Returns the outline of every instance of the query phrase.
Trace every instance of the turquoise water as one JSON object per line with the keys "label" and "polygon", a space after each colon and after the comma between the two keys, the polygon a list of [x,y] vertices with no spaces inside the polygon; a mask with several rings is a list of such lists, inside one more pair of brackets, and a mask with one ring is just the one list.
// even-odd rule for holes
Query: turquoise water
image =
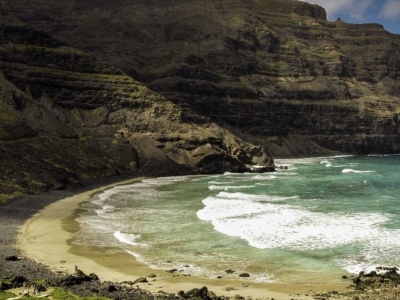
{"label": "turquoise water", "polygon": [[94,197],[82,205],[87,211],[78,218],[82,228],[76,235],[75,243],[105,247],[111,247],[132,254],[132,259],[136,259],[156,269],[168,269],[175,268],[185,273],[212,278],[222,275],[236,279],[238,274],[228,275],[223,271],[230,268],[238,272],[251,273],[249,280],[262,282],[315,283],[329,279],[338,282],[343,274],[372,270],[379,266],[400,266],[399,248],[400,244],[400,156],[378,157],[340,157],[276,160],[276,165],[287,165],[289,169],[265,174],[229,174],[210,176],[195,176],[148,179],[136,184],[117,187]]}

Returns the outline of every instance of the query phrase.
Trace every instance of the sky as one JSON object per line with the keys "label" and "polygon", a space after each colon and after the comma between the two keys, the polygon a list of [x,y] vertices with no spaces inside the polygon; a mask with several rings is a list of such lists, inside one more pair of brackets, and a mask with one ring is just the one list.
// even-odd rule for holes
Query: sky
{"label": "sky", "polygon": [[329,21],[334,21],[339,17],[344,21],[350,23],[381,23],[387,31],[394,33],[400,34],[400,0],[301,0],[311,3],[320,5],[326,9]]}

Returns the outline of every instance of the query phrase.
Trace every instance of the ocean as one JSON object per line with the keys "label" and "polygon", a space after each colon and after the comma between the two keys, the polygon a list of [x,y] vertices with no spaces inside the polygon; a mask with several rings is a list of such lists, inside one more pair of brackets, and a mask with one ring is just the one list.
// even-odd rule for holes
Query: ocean
{"label": "ocean", "polygon": [[[95,195],[81,205],[78,220],[81,229],[75,233],[73,244],[92,245],[104,248],[109,252],[125,252],[135,259],[155,269],[176,269],[182,273],[211,278],[221,276],[235,278],[242,272],[251,275],[246,280],[258,282],[273,282],[295,284],[329,282],[340,282],[342,275],[357,274],[361,271],[371,271],[381,266],[400,266],[400,156],[339,156],[333,157],[275,160],[276,165],[288,166],[287,170],[261,174],[238,174],[228,173],[221,175],[172,177],[149,179],[130,185],[119,186]],[[227,269],[235,270],[233,274],[225,273]]]}

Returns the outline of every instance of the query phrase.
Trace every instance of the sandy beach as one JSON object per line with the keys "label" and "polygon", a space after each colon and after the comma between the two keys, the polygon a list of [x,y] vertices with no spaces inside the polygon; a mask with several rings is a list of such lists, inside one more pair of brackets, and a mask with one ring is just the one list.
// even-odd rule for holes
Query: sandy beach
{"label": "sandy beach", "polygon": [[54,271],[67,271],[73,274],[75,264],[85,273],[96,273],[102,281],[111,281],[115,282],[130,281],[153,274],[158,276],[153,279],[149,278],[149,283],[141,283],[140,287],[154,293],[160,291],[176,293],[182,290],[187,291],[191,289],[206,286],[218,295],[233,296],[237,294],[257,298],[294,299],[312,299],[311,294],[331,291],[345,292],[347,284],[340,284],[304,285],[292,285],[273,283],[255,283],[242,279],[209,279],[192,276],[186,277],[177,273],[173,274],[153,269],[146,265],[140,263],[131,255],[109,249],[102,249],[94,247],[86,247],[73,244],[73,233],[79,230],[79,223],[75,220],[79,211],[79,204],[87,200],[92,195],[118,185],[131,184],[142,179],[138,178],[107,185],[57,201],[45,207],[23,224],[18,234],[17,243],[18,247],[23,254],[32,259],[49,267]]}

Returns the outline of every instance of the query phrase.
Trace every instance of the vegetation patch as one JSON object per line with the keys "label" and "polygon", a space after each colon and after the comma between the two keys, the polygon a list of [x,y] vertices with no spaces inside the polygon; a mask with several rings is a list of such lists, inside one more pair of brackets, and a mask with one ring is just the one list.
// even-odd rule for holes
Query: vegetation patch
{"label": "vegetation patch", "polygon": [[15,297],[15,295],[7,292],[1,291],[0,292],[0,300],[4,300]]}
{"label": "vegetation patch", "polygon": [[0,204],[5,202],[11,199],[13,199],[13,195],[5,194],[0,194]]}

